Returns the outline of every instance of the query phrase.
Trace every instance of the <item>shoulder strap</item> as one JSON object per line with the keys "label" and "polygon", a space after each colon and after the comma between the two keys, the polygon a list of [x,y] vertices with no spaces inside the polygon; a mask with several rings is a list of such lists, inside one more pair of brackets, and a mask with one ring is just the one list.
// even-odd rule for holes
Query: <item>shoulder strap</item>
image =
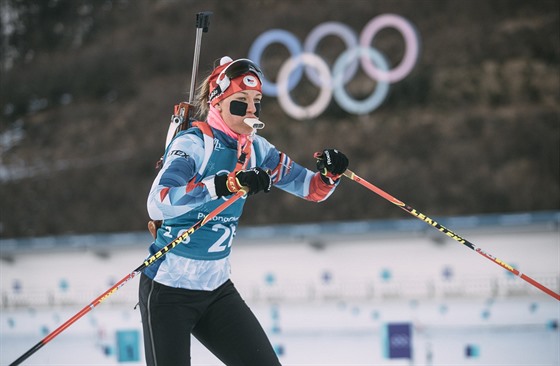
{"label": "shoulder strap", "polygon": [[196,121],[197,122],[192,122],[191,126],[198,128],[202,133],[204,141],[204,156],[203,161],[199,168],[198,173],[202,175],[206,167],[209,160],[214,149],[214,138],[212,130],[210,126],[206,122]]}

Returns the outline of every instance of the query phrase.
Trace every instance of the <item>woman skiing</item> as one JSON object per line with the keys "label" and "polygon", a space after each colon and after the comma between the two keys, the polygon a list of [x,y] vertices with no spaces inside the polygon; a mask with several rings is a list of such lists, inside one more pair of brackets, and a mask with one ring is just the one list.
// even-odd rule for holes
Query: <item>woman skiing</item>
{"label": "woman skiing", "polygon": [[[166,149],[162,168],[155,179],[148,197],[148,211],[152,220],[163,220],[150,251],[151,255],[168,244],[243,187],[248,188],[248,195],[270,191],[272,186],[310,201],[323,201],[333,193],[341,175],[348,167],[348,160],[344,154],[334,149],[325,149],[317,163],[319,171],[313,172],[296,163],[264,138],[256,134],[256,129],[265,126],[259,121],[262,81],[260,68],[248,59],[233,60],[224,56],[218,65],[199,87],[197,98],[198,115],[203,122],[197,122],[190,128],[177,134]],[[141,276],[139,293],[143,327],[146,361],[148,365],[190,365],[190,336],[193,335],[226,365],[280,365],[279,361],[263,329],[230,280],[230,249],[246,197],[242,197],[156,262],[145,269]]]}

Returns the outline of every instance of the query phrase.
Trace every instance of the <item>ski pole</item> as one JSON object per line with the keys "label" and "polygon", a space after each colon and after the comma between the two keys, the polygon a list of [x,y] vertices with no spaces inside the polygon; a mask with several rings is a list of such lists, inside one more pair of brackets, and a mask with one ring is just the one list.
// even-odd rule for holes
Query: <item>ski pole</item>
{"label": "ski pole", "polygon": [[139,267],[123,278],[81,310],[31,348],[16,360],[9,365],[15,366],[20,364],[57,336],[79,319],[105,300],[146,268],[155,262],[201,227],[211,220],[231,205],[248,192],[248,188],[242,187],[237,193],[217,207],[197,222],[190,228],[171,242],[145,260]]}
{"label": "ski pole", "polygon": [[560,294],[556,293],[535,280],[514,268],[510,265],[488,253],[483,250],[427,216],[389,194],[360,177],[350,170],[348,168],[343,174],[350,179],[356,182],[377,194],[417,218],[423,221],[430,226],[471,249],[488,259],[504,268],[547,294],[560,301]]}

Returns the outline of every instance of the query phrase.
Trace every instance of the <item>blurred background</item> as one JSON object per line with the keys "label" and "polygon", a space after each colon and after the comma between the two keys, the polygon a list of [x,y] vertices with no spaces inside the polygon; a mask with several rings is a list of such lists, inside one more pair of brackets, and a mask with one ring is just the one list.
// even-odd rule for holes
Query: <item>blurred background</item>
{"label": "blurred background", "polygon": [[[557,2],[544,0],[532,2],[510,0],[440,1],[264,1],[2,1],[3,32],[1,101],[2,107],[1,169],[0,173],[2,210],[1,233],[3,237],[144,230],[146,218],[145,200],[155,174],[154,163],[162,154],[168,123],[175,103],[188,99],[195,35],[195,13],[208,10],[213,12],[210,29],[203,37],[199,80],[210,71],[215,60],[224,55],[246,58],[255,39],[272,28],[292,32],[302,44],[316,26],[331,20],[348,25],[359,36],[367,22],[382,14],[391,13],[404,17],[416,28],[421,49],[414,67],[405,78],[392,84],[382,105],[367,115],[348,114],[334,100],[319,117],[304,121],[293,119],[282,110],[276,97],[264,97],[262,119],[268,124],[261,134],[301,164],[314,169],[313,152],[328,146],[338,147],[350,157],[353,170],[408,203],[434,215],[493,213],[558,209],[560,200],[559,125],[559,18]],[[243,219],[245,224],[287,223],[400,217],[402,213],[372,197],[370,193],[346,181],[328,203],[313,205],[278,191],[252,200]],[[401,33],[389,27],[380,30],[371,43],[396,67],[406,50]],[[291,56],[282,44],[274,44],[265,50],[261,62],[267,78],[274,81],[282,64]],[[346,48],[340,37],[326,36],[315,51],[331,65]],[[356,84],[354,98],[363,100],[373,92],[377,83],[361,71],[351,81]]]}
{"label": "blurred background", "polygon": [[[403,19],[404,27],[381,26],[371,38],[368,55],[379,68],[399,69],[418,46],[409,68],[398,81],[372,77],[361,65],[313,118],[298,117],[277,95],[264,95],[262,118],[267,127],[259,133],[302,165],[314,169],[313,152],[333,146],[348,154],[352,170],[371,182],[559,292],[560,264],[560,5],[555,1],[490,0],[328,0],[278,1],[268,0],[200,1],[51,0],[45,1],[1,0],[0,7],[2,26],[0,92],[0,198],[1,364],[8,364],[143,261],[150,238],[146,231],[146,199],[164,143],[174,105],[189,98],[197,11],[212,11],[209,32],[203,35],[198,80],[202,80],[221,56],[247,57],[258,48],[257,40],[278,28],[293,36],[260,48],[260,62],[266,77],[273,85],[293,53],[292,47],[304,47],[311,33],[329,21],[344,25],[359,40],[374,19]],[[353,182],[345,179],[330,200],[316,205],[278,191],[252,197],[246,206],[233,256],[234,280],[262,321],[285,365],[363,364],[559,364],[558,302]],[[143,362],[138,310],[133,311],[137,284],[134,280],[29,360],[31,364],[106,364]],[[338,34],[326,34],[318,39],[313,51],[335,73],[336,66],[352,67],[339,59],[350,48]],[[303,107],[317,104],[323,89],[306,74],[288,93],[293,102]],[[377,94],[376,107],[351,110],[340,98],[341,91],[365,106]],[[193,364],[217,364],[202,346],[193,353]]]}

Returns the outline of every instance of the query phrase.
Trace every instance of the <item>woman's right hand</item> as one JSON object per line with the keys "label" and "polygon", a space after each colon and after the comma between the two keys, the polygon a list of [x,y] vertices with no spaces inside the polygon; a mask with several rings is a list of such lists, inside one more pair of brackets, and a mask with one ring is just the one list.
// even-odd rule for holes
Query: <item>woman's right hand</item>
{"label": "woman's right hand", "polygon": [[244,186],[249,189],[248,194],[254,194],[263,191],[266,193],[270,191],[271,187],[271,181],[270,176],[266,171],[259,167],[258,167],[247,170],[244,170],[230,173],[226,175],[216,175],[214,179],[216,193],[219,197],[224,196],[228,196],[237,192]]}

